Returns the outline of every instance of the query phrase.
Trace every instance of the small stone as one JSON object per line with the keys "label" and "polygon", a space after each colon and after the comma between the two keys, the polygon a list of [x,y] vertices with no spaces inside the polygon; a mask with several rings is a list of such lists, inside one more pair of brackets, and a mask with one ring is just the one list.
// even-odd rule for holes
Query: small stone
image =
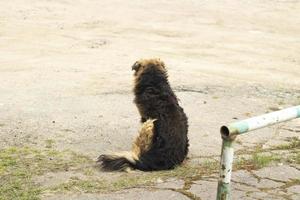
{"label": "small stone", "polygon": [[276,111],[280,110],[280,108],[276,106],[270,106],[269,109],[271,111]]}
{"label": "small stone", "polygon": [[158,183],[163,183],[163,180],[160,178],[159,178],[155,181]]}

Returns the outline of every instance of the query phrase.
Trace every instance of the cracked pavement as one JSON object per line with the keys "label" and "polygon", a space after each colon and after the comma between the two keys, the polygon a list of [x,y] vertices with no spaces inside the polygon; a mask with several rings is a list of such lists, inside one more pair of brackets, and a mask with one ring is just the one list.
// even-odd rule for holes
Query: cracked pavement
{"label": "cracked pavement", "polygon": [[[81,0],[77,1],[65,0],[50,1],[46,0],[14,0],[0,2],[0,148],[29,146],[40,150],[49,146],[58,151],[70,150],[95,160],[100,153],[128,150],[137,134],[139,123],[138,111],[133,103],[131,65],[140,58],[159,57],[166,63],[169,72],[170,82],[189,118],[189,138],[191,143],[187,165],[199,166],[209,160],[218,161],[221,148],[219,129],[221,125],[295,105],[300,105],[300,42],[299,37],[300,1],[245,1],[136,1],[107,1]],[[241,169],[237,168],[232,175],[232,199],[281,199],[292,200],[300,199],[299,143],[291,149],[282,147],[290,144],[294,140],[299,141],[300,121],[299,119],[262,129],[238,137],[235,146],[236,158],[243,156],[251,158],[257,148],[264,154],[276,155],[276,159],[261,168],[247,167],[247,163]],[[40,197],[46,200],[64,199],[68,200],[101,199],[215,199],[218,173],[214,170],[207,174],[202,174],[188,179],[172,177],[166,178],[156,177],[154,183],[134,186],[114,192],[87,192],[79,188],[65,192],[43,192]],[[71,171],[50,172],[34,178],[35,183],[44,187],[54,186],[72,179],[112,179],[125,174],[121,173],[104,173],[92,168],[94,175],[87,175],[80,171]]]}

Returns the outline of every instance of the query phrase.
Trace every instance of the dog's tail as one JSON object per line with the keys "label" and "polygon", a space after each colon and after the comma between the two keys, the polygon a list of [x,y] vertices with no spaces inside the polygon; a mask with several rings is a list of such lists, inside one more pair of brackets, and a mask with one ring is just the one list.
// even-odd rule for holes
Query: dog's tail
{"label": "dog's tail", "polygon": [[154,125],[155,119],[149,119],[143,123],[142,127],[138,136],[133,144],[132,151],[127,151],[118,153],[114,153],[110,155],[104,154],[105,155],[100,155],[97,162],[100,163],[100,167],[105,171],[123,171],[129,169],[149,170],[149,166],[153,161],[153,156],[149,156],[149,151],[153,144],[153,137]]}
{"label": "dog's tail", "polygon": [[134,152],[129,151],[125,151],[125,152],[116,153],[108,155],[109,154],[104,154],[99,156],[97,162],[100,163],[100,167],[105,171],[125,171],[129,169],[139,169],[140,163],[137,156]]}

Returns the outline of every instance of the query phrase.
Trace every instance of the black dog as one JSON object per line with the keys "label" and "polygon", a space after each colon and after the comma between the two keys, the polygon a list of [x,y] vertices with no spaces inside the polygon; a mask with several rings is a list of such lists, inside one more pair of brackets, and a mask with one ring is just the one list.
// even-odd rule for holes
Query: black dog
{"label": "black dog", "polygon": [[131,151],[99,156],[98,161],[103,170],[109,171],[116,170],[120,170],[137,169],[145,171],[171,169],[183,162],[188,152],[188,140],[187,136],[188,128],[188,121],[183,109],[179,106],[177,98],[169,85],[167,72],[164,63],[158,59],[146,59],[137,61],[132,67],[135,72],[135,85],[134,89],[135,97],[135,102],[141,116],[142,127],[134,143]]}

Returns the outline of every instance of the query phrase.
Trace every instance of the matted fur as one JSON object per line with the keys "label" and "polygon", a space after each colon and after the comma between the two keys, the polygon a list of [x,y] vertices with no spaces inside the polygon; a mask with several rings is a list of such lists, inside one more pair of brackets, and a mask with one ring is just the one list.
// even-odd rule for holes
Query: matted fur
{"label": "matted fur", "polygon": [[133,144],[132,151],[109,155],[102,155],[97,159],[103,170],[125,170],[129,168],[144,170],[146,171],[171,169],[182,162],[185,158],[188,152],[188,139],[187,135],[188,129],[188,121],[183,109],[179,106],[177,98],[170,86],[166,69],[164,63],[158,59],[144,59],[136,62],[132,67],[135,72],[135,84],[134,89],[135,99],[134,101],[138,109],[141,116],[142,127],[138,136]]}

